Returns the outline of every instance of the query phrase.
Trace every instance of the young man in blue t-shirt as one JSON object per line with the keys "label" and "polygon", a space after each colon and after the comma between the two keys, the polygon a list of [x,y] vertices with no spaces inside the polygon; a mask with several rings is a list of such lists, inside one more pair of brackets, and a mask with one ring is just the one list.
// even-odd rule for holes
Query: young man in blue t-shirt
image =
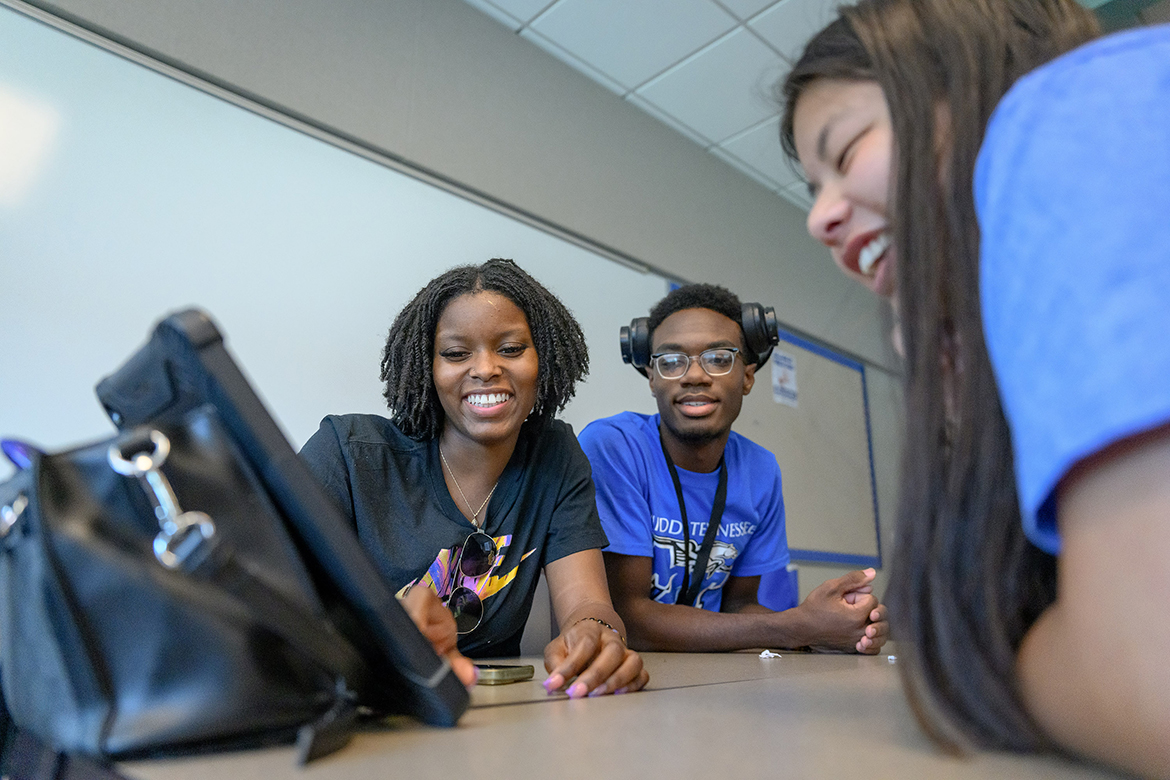
{"label": "young man in blue t-shirt", "polygon": [[718,651],[756,647],[809,648],[876,653],[888,637],[886,610],[872,594],[873,570],[857,571],[821,584],[797,607],[775,612],[758,603],[760,576],[786,568],[788,560],[780,470],[772,453],[730,430],[754,381],[756,355],[750,351],[741,328],[741,301],[726,289],[709,285],[691,285],[674,290],[652,309],[648,322],[651,358],[647,374],[660,413],[651,416],[627,412],[589,424],[578,437],[592,464],[599,511],[610,545],[603,551],[613,603],[626,625],[630,646],[641,650]]}

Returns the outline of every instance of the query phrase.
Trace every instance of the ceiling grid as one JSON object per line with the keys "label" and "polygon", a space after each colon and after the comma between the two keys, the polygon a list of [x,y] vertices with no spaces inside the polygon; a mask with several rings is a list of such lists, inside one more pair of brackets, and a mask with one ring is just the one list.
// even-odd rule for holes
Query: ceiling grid
{"label": "ceiling grid", "polygon": [[[464,0],[518,34],[651,115],[764,186],[806,211],[812,205],[805,184],[781,150],[778,134],[780,107],[771,92],[811,37],[833,19],[840,0],[506,0]],[[1081,0],[1086,6],[1138,3],[1145,9],[1152,0]],[[1161,0],[1148,10],[1164,12],[1169,0]]]}

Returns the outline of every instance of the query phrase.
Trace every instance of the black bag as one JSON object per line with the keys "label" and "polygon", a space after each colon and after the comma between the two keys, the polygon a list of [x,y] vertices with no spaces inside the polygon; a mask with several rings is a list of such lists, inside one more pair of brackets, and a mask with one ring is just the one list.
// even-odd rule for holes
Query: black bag
{"label": "black bag", "polygon": [[125,431],[115,439],[51,456],[8,442],[4,450],[22,469],[0,489],[0,662],[5,698],[15,726],[61,751],[114,759],[287,740],[300,732],[303,759],[345,744],[358,706],[381,713],[406,712],[436,725],[452,725],[467,706],[467,693],[444,660],[437,657],[381,580],[347,524],[313,480],[234,364],[215,325],[200,311],[186,311],[161,322],[150,342],[125,367],[98,387],[103,402]]}

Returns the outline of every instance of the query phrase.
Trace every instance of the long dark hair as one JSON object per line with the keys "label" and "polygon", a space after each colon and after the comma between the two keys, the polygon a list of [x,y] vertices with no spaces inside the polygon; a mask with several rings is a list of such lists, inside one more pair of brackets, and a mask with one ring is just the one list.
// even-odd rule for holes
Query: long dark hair
{"label": "long dark hair", "polygon": [[1072,0],[861,0],[815,37],[777,91],[785,109],[781,132],[784,149],[794,157],[793,112],[804,90],[819,78],[877,81],[889,105],[895,142],[889,219],[898,256],[897,280],[905,357],[906,435],[893,566],[887,595],[904,683],[918,718],[933,737],[955,750],[971,746],[1031,751],[1051,745],[1024,709],[1015,676],[1015,656],[1025,633],[1055,597],[1055,560],[1031,545],[1022,534],[1009,434],[983,338],[979,297],[979,237],[971,185],[975,161],[991,112],[1004,93],[1022,74],[1098,35],[1095,17]]}
{"label": "long dark hair", "polygon": [[525,314],[538,358],[537,399],[528,420],[542,423],[564,407],[575,393],[575,386],[588,372],[588,352],[584,335],[577,321],[559,299],[511,260],[493,259],[479,266],[470,265],[453,268],[429,282],[397,316],[388,333],[381,360],[381,379],[385,382],[384,395],[393,421],[404,434],[418,440],[431,440],[440,433],[445,415],[434,387],[432,372],[434,340],[438,322],[448,303],[460,295],[482,291],[496,292],[511,300]]}

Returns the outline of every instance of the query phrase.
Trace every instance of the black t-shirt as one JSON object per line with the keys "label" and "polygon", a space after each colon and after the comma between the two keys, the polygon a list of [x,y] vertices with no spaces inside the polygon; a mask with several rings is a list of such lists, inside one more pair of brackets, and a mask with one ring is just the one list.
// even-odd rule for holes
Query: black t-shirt
{"label": "black t-shirt", "polygon": [[[326,417],[299,454],[355,526],[361,542],[390,586],[397,592],[412,584],[428,585],[445,597],[452,588],[450,563],[455,551],[476,528],[459,511],[446,488],[436,440],[418,442],[404,435],[385,417],[358,414]],[[455,584],[475,589],[484,603],[484,616],[478,628],[460,637],[459,650],[472,657],[516,656],[541,568],[552,561],[586,549],[602,548],[608,544],[598,517],[590,466],[569,425],[554,419],[542,427],[526,423],[486,510],[482,531],[494,538],[499,551],[493,569],[479,578],[458,577]]]}

